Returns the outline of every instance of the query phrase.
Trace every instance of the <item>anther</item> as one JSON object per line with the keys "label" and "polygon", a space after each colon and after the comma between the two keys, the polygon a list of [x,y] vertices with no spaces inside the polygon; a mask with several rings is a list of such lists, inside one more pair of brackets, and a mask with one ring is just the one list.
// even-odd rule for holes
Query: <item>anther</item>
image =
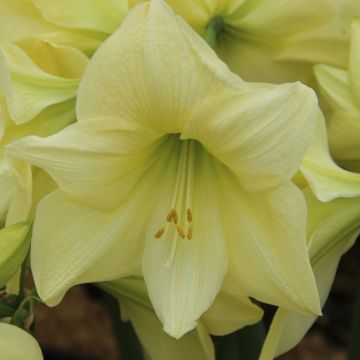
{"label": "anther", "polygon": [[192,214],[191,209],[188,208],[187,211],[187,218],[188,222],[192,222]]}
{"label": "anther", "polygon": [[165,232],[165,228],[161,228],[156,232],[155,237],[157,239],[161,238],[161,237],[164,233]]}
{"label": "anther", "polygon": [[182,239],[185,239],[185,234],[182,228],[178,225],[176,225],[176,228],[178,233]]}
{"label": "anther", "polygon": [[178,215],[176,211],[177,210],[174,210],[173,217],[174,223],[177,224],[178,224]]}
{"label": "anther", "polygon": [[187,232],[187,239],[190,240],[192,239],[192,226],[190,225]]}
{"label": "anther", "polygon": [[171,209],[166,218],[167,222],[171,222],[171,221],[175,214],[176,214],[177,217],[176,211],[175,209]]}

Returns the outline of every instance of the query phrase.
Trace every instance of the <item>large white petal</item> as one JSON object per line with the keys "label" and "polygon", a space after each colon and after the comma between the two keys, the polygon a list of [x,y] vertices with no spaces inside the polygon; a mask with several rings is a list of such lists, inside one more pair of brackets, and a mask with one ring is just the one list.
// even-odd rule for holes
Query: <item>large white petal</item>
{"label": "large white petal", "polygon": [[242,81],[229,71],[225,64],[221,62],[204,41],[181,19],[175,16],[169,8],[159,0],[155,0],[138,6],[131,11],[119,30],[112,35],[95,54],[86,71],[79,90],[77,108],[78,120],[82,121],[97,117],[123,118],[129,120],[135,120],[150,128],[163,132],[175,133],[180,131],[183,123],[187,120],[195,107],[201,104],[208,93],[222,84],[237,87],[242,86]]}
{"label": "large white petal", "polygon": [[200,141],[206,149],[238,175],[239,179],[243,186],[250,190],[256,190],[273,187],[285,182],[293,177],[300,165],[301,160],[310,144],[316,122],[318,110],[316,97],[312,90],[299,83],[279,85],[253,85],[249,83],[248,88],[237,92],[216,93],[204,101],[207,105],[207,115],[204,117],[204,111],[195,114],[182,133],[182,138],[194,138]]}
{"label": "large white petal", "polygon": [[31,257],[32,270],[39,295],[47,304],[52,305],[58,304],[69,287],[79,283],[112,280],[139,270],[142,248],[142,220],[136,223],[135,218],[144,208],[142,201],[136,196],[128,206],[110,211],[99,211],[71,201],[59,190],[41,200],[39,204],[34,225],[32,242]]}
{"label": "large white petal", "polygon": [[46,170],[55,180],[61,189],[83,202],[99,208],[112,208],[128,197],[140,176],[157,160],[160,153],[156,151],[162,146],[163,140],[155,141],[160,136],[128,123],[123,127],[105,119],[97,119],[91,122],[77,123],[52,136],[45,138],[41,138],[33,136],[22,139],[9,145],[7,149],[10,156],[30,163]]}
{"label": "large white petal", "polygon": [[275,189],[253,194],[247,192],[242,189],[235,175],[225,172],[223,165],[217,173],[222,196],[222,215],[230,259],[229,272],[225,278],[227,286],[238,286],[244,294],[264,302],[281,306],[305,313],[320,313],[318,296],[307,250],[305,229],[306,225],[306,207],[305,200],[301,192],[291,182]]}

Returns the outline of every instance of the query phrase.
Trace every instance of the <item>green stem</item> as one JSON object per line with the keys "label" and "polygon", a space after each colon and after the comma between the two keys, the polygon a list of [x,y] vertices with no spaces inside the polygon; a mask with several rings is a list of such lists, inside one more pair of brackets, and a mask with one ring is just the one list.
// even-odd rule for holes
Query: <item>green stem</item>
{"label": "green stem", "polygon": [[[353,321],[351,337],[349,351],[348,356],[348,360],[356,360],[360,359],[360,286],[358,286],[358,292],[354,310],[353,315]],[[357,283],[360,285],[360,282]]]}
{"label": "green stem", "polygon": [[215,48],[218,33],[223,29],[224,25],[222,18],[218,16],[212,18],[207,25],[204,36],[205,41],[213,48]]}

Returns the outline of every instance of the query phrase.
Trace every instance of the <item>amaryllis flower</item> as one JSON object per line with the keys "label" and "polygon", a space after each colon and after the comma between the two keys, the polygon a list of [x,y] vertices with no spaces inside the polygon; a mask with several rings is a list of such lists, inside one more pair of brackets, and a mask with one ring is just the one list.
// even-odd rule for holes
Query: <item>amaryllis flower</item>
{"label": "amaryllis flower", "polygon": [[239,289],[244,296],[298,311],[319,313],[319,300],[307,252],[305,228],[306,220],[306,205],[303,195],[290,180],[296,172],[311,140],[318,111],[316,95],[301,83],[279,85],[249,84],[230,72],[210,48],[184,21],[177,17],[159,0],[134,7],[118,31],[105,42],[90,61],[80,85],[77,103],[77,123],[47,138],[28,137],[8,146],[9,155],[43,168],[55,179],[60,189],[43,199],[39,205],[34,226],[31,261],[39,295],[50,305],[57,305],[68,288],[77,283],[110,280],[133,274],[143,274],[154,309],[170,335],[179,337],[196,326],[196,321],[211,304],[222,286]]}

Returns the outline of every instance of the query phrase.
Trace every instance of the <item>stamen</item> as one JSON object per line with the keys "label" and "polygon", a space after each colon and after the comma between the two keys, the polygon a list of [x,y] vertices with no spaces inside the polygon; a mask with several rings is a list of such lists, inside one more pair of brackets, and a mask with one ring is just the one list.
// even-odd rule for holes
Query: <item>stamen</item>
{"label": "stamen", "polygon": [[177,217],[176,211],[175,209],[171,209],[166,218],[167,222],[171,222],[171,221],[175,214],[176,214]]}
{"label": "stamen", "polygon": [[172,219],[173,218],[175,224],[178,224],[178,215],[175,209],[174,212]]}
{"label": "stamen", "polygon": [[182,239],[185,239],[185,234],[182,228],[178,225],[176,225],[176,228],[178,233]]}
{"label": "stamen", "polygon": [[192,239],[192,226],[190,225],[187,232],[187,239],[190,240]]}
{"label": "stamen", "polygon": [[191,209],[188,208],[187,211],[187,218],[188,222],[192,222],[192,214]]}
{"label": "stamen", "polygon": [[165,228],[161,228],[156,232],[155,237],[156,239],[160,239],[163,234],[164,234],[165,230]]}

